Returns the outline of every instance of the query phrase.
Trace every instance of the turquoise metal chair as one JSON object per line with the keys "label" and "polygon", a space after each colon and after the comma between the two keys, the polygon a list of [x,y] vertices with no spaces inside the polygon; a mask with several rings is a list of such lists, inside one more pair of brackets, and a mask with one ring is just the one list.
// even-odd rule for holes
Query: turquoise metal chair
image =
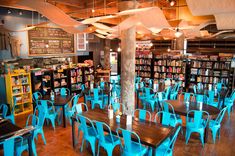
{"label": "turquoise metal chair", "polygon": [[15,150],[15,141],[18,140],[19,140],[18,146],[22,146],[21,145],[23,146],[23,137],[21,136],[13,136],[7,139],[2,142],[0,142],[0,146],[2,144],[3,146],[4,156],[15,156],[17,154]]}
{"label": "turquoise metal chair", "polygon": [[120,109],[120,103],[116,100],[119,99],[112,96],[110,99],[111,101],[110,102],[113,108],[114,112],[115,112]]}
{"label": "turquoise metal chair", "polygon": [[[32,126],[36,129],[38,126],[39,122],[39,118],[35,115],[32,114],[28,116],[26,123],[26,127]],[[18,147],[17,145],[16,150],[17,156],[21,156],[22,152],[26,150],[28,150],[28,143],[24,142],[22,143],[20,143],[20,146],[18,143]],[[35,134],[33,137],[32,145],[32,149],[34,156],[37,156],[36,147],[34,140]]]}
{"label": "turquoise metal chair", "polygon": [[195,96],[197,104],[198,102],[207,103],[207,97],[204,95],[200,94],[196,94]]}
{"label": "turquoise metal chair", "polygon": [[148,117],[148,121],[151,121],[151,113],[149,111],[142,109],[135,109],[134,113],[134,117],[138,116],[137,117],[138,119],[142,121],[146,121]]}
{"label": "turquoise metal chair", "polygon": [[217,91],[220,92],[223,88],[227,89],[227,88],[223,82],[217,82],[219,83],[215,84]]}
{"label": "turquoise metal chair", "polygon": [[[177,119],[175,115],[171,113],[162,111],[158,111],[160,112],[157,112],[154,118],[154,122],[158,123],[162,123],[160,124],[167,126],[175,127],[177,124],[174,123],[177,123]],[[175,120],[174,122],[170,121],[172,120]],[[174,116],[173,119],[172,118],[172,116]],[[173,123],[175,124],[172,124]]]}
{"label": "turquoise metal chair", "polygon": [[163,108],[163,103],[166,99],[165,96],[165,92],[160,92],[156,93],[157,97],[158,107],[159,107],[158,110],[162,110]]}
{"label": "turquoise metal chair", "polygon": [[46,140],[45,138],[43,129],[44,123],[46,116],[46,112],[45,108],[39,105],[35,108],[34,115],[37,115],[38,119],[38,123],[37,126],[34,131],[34,138],[38,139],[38,135],[40,134],[43,140],[45,146],[46,144]]}
{"label": "turquoise metal chair", "polygon": [[[134,132],[125,129],[119,128],[116,129],[117,133],[120,140],[121,142],[121,138],[119,132],[120,130],[121,132],[123,137],[123,141],[124,145],[121,144],[121,148],[122,154],[124,156],[143,156],[149,152],[152,153],[151,149],[148,149],[148,147],[144,146],[140,143],[140,139],[138,135]],[[135,138],[136,141],[133,141],[132,139],[132,135],[134,139]]]}
{"label": "turquoise metal chair", "polygon": [[170,120],[171,118],[170,123],[170,125],[174,125],[178,124],[178,123],[182,125],[182,118],[181,120],[180,116],[178,116],[175,114],[174,107],[170,104],[166,102],[163,102],[163,111],[166,112],[171,113],[172,114]]}
{"label": "turquoise metal chair", "polygon": [[74,115],[75,111],[73,108],[73,106],[77,104],[79,100],[80,96],[78,93],[77,95],[73,96],[69,103],[66,105],[65,110],[65,114],[66,118],[70,121],[70,126],[72,124],[71,117]]}
{"label": "turquoise metal chair", "polygon": [[13,103],[12,110],[11,110],[9,115],[6,116],[6,119],[12,120],[11,121],[14,125],[15,123],[15,116],[14,115],[16,103],[16,97],[13,98]]}
{"label": "turquoise metal chair", "polygon": [[[145,102],[153,98],[154,97],[153,90],[152,88],[145,87],[143,90],[143,91],[141,95],[139,95],[139,99],[140,99],[144,107],[145,110],[146,108],[147,102]],[[153,103],[150,103],[151,108],[153,112],[154,108],[154,105],[151,105]]]}
{"label": "turquoise metal chair", "polygon": [[172,100],[176,100],[178,96],[180,87],[181,87],[182,83],[182,81],[180,81],[176,83],[175,84],[172,90],[171,89],[170,98]]}
{"label": "turquoise metal chair", "polygon": [[217,102],[216,100],[215,102],[215,91],[211,91],[213,90],[209,91],[208,92],[209,97],[207,99],[207,104],[212,106],[217,107],[219,106],[219,97]]}
{"label": "turquoise metal chair", "polygon": [[60,95],[64,96],[69,95],[70,95],[70,90],[67,88],[61,88],[60,91]]}
{"label": "turquoise metal chair", "polygon": [[6,118],[8,110],[8,106],[5,104],[0,104],[0,111],[1,109],[0,113],[1,112],[0,116],[3,118]]}
{"label": "turquoise metal chair", "polygon": [[224,115],[226,111],[227,107],[226,107],[222,109],[215,120],[210,120],[209,123],[209,127],[212,133],[213,142],[215,143],[216,137],[217,132],[218,132],[218,136],[220,139],[220,133],[221,123],[224,117]]}
{"label": "turquoise metal chair", "polygon": [[99,96],[99,89],[98,88],[94,88],[93,91],[93,99],[91,99],[91,108],[93,109],[96,107],[94,106],[98,104],[101,110],[102,108],[103,110],[103,101],[102,96]]}
{"label": "turquoise metal chair", "polygon": [[39,106],[44,108],[39,108],[42,110],[43,109],[45,112],[45,118],[47,121],[47,123],[49,119],[50,120],[53,128],[55,131],[55,122],[56,118],[58,115],[58,114],[55,110],[55,108],[53,102],[48,100],[40,100],[39,103],[38,107]]}
{"label": "turquoise metal chair", "polygon": [[95,156],[95,150],[96,142],[98,135],[97,137],[97,132],[92,121],[88,118],[78,114],[77,117],[78,120],[80,121],[81,129],[83,132],[83,136],[81,148],[81,152],[83,151],[84,141],[89,142],[89,144],[90,144],[93,156]]}
{"label": "turquoise metal chair", "polygon": [[[93,91],[89,90],[87,95],[86,93],[84,96],[84,103],[85,101],[86,105],[89,100],[90,102],[93,97],[91,94],[91,92]],[[83,85],[82,83],[81,88],[83,93],[84,92],[86,88],[84,83]]]}
{"label": "turquoise metal chair", "polygon": [[[102,122],[94,121],[96,125],[98,142],[98,149],[97,156],[99,155],[99,151],[100,147],[102,147],[107,151],[107,155],[109,156],[113,156],[112,155],[113,150],[116,146],[121,144],[121,142],[117,136],[113,135],[110,128],[106,123]],[[106,133],[105,134],[104,129],[108,130],[108,133]]]}
{"label": "turquoise metal chair", "polygon": [[173,87],[169,86],[164,90],[165,94],[165,99],[168,100],[170,99],[170,95],[171,89]]}
{"label": "turquoise metal chair", "polygon": [[38,103],[38,100],[42,99],[42,94],[39,92],[34,92],[32,95],[33,105],[33,109],[35,109]]}
{"label": "turquoise metal chair", "polygon": [[193,101],[193,100],[195,97],[193,93],[186,92],[182,92],[180,95],[180,97],[181,99],[183,95],[184,96],[183,101],[185,102],[189,101],[187,102]]}
{"label": "turquoise metal chair", "polygon": [[153,88],[153,80],[152,79],[148,79],[148,86],[149,88]]}
{"label": "turquoise metal chair", "polygon": [[158,156],[172,156],[173,154],[174,145],[178,136],[179,132],[181,129],[181,127],[179,123],[174,129],[170,136],[156,149],[156,151],[155,155]]}
{"label": "turquoise metal chair", "polygon": [[232,109],[233,110],[232,108],[234,104],[235,98],[235,89],[234,89],[230,96],[225,98],[224,103],[224,104],[227,108],[227,111],[229,119],[230,119],[230,114]]}
{"label": "turquoise metal chair", "polygon": [[209,117],[209,113],[205,111],[191,110],[187,113],[186,120],[186,143],[187,145],[192,132],[195,132],[200,134],[200,139],[203,146],[204,148],[204,134],[206,126],[208,122]]}
{"label": "turquoise metal chair", "polygon": [[[88,111],[88,106],[84,103],[78,103],[73,105],[72,109],[74,113],[74,114],[79,115],[77,114],[81,114],[85,111]],[[79,137],[80,132],[82,129],[82,127],[79,121],[78,122],[78,126],[77,124],[78,128],[78,139]]]}

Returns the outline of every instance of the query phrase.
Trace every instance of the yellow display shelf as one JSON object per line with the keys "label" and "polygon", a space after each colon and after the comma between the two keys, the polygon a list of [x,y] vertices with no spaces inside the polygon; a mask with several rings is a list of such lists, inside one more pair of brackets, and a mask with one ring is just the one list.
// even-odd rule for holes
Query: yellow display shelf
{"label": "yellow display shelf", "polygon": [[[13,104],[13,97],[16,97],[17,101],[20,101],[16,103],[15,112],[14,111],[15,116],[28,113],[32,111],[32,99],[31,82],[31,78],[30,73],[23,72],[21,73],[10,73],[5,75],[6,83],[7,101],[7,103],[9,103],[12,110]],[[26,101],[22,101],[22,99],[30,99]]]}

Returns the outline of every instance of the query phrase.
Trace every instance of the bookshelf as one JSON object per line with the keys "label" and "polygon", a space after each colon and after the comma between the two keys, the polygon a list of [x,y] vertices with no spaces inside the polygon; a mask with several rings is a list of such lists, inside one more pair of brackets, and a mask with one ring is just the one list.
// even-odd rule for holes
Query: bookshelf
{"label": "bookshelf", "polygon": [[5,75],[6,84],[7,102],[8,103],[9,103],[12,109],[13,105],[13,97],[17,98],[16,99],[16,103],[15,110],[14,114],[17,115],[28,113],[32,111],[32,101],[31,82],[31,78],[30,73],[26,73],[26,72],[21,70],[19,73],[10,73]]}
{"label": "bookshelf", "polygon": [[190,67],[191,65],[190,72],[190,80],[189,78],[190,83],[189,88],[192,88],[193,85],[199,83],[199,82],[203,84],[205,88],[209,88],[209,86],[213,86],[215,83],[222,82],[227,86],[230,87],[232,86],[232,77],[231,62],[232,58],[226,57],[213,56],[207,57],[209,56],[205,56],[201,57],[199,56],[197,57],[192,57],[191,60]]}
{"label": "bookshelf", "polygon": [[33,69],[35,70],[31,70],[31,75],[32,89],[32,93],[39,91],[40,92],[44,95],[46,94],[49,95],[51,90],[52,90],[52,70],[42,69]]}
{"label": "bookshelf", "polygon": [[135,60],[136,64],[135,68],[136,76],[138,76],[146,79],[151,78],[152,78],[152,53],[151,53],[147,55],[143,55],[143,54],[137,56]]}
{"label": "bookshelf", "polygon": [[71,91],[73,93],[79,93],[81,91],[81,87],[83,82],[83,72],[82,67],[74,67],[76,68],[71,68],[70,71],[70,75]]}
{"label": "bookshelf", "polygon": [[61,89],[59,88],[69,88],[70,84],[69,76],[70,77],[69,69],[57,69],[59,70],[54,70],[53,73],[53,88],[55,92],[57,92]]}
{"label": "bookshelf", "polygon": [[157,82],[166,78],[170,78],[173,80],[177,81],[181,81],[183,82],[182,84],[184,88],[185,86],[185,77],[186,67],[187,61],[183,58],[179,56],[175,56],[155,55],[153,65],[154,65],[153,70],[154,75],[153,76],[154,81]]}
{"label": "bookshelf", "polygon": [[94,67],[92,66],[85,66],[87,67],[83,67],[83,81],[84,79],[83,83],[88,85],[89,86],[91,82],[94,82]]}

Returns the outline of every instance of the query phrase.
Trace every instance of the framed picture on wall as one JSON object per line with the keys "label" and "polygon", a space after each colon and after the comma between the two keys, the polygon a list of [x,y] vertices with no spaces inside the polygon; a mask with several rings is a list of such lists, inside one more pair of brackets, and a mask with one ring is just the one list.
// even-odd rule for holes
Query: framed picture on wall
{"label": "framed picture on wall", "polygon": [[85,51],[86,49],[86,34],[85,33],[83,34],[77,34],[76,37],[76,47],[77,51]]}

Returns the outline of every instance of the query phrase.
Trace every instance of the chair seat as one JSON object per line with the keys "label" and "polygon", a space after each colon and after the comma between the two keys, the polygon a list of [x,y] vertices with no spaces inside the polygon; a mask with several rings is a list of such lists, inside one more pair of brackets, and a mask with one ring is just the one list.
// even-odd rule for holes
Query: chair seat
{"label": "chair seat", "polygon": [[125,148],[123,149],[124,151],[124,155],[127,156],[141,156],[146,154],[148,150],[148,148],[142,145],[141,144],[141,148],[139,148],[139,144],[134,142],[132,142],[131,145],[131,152],[125,150]]}
{"label": "chair seat", "polygon": [[[106,144],[111,144],[115,147],[116,145],[121,144],[120,139],[117,137],[113,135],[107,134],[109,135],[105,135],[105,141],[107,142],[99,144],[102,146],[106,146],[103,148],[107,148],[107,145],[109,147],[111,146]],[[111,137],[113,137],[113,139],[114,143],[112,143],[112,141]]]}
{"label": "chair seat", "polygon": [[203,123],[202,124],[201,123],[199,127],[195,127],[195,124],[192,122],[188,122],[186,126],[187,129],[195,130],[196,131],[200,131],[205,129],[205,127]]}

